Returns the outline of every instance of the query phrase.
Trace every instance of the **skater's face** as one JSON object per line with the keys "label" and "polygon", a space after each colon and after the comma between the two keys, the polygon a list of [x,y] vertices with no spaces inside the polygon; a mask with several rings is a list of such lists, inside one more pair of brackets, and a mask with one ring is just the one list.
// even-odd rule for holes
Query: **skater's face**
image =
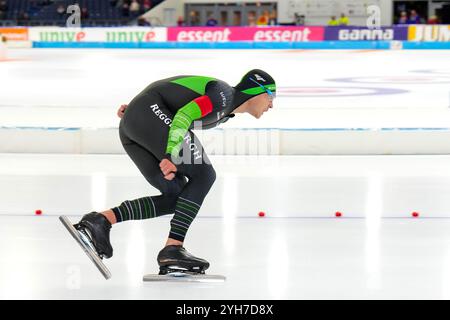
{"label": "skater's face", "polygon": [[269,95],[268,93],[264,93],[254,97],[250,100],[250,104],[247,112],[253,116],[258,119],[262,116],[264,112],[268,111],[271,108],[273,108],[273,95]]}

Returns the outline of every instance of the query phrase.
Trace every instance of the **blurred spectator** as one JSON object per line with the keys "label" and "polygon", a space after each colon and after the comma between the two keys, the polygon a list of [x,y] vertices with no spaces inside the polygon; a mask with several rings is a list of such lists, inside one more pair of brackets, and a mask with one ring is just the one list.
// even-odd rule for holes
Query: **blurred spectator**
{"label": "blurred spectator", "polygon": [[189,25],[192,26],[199,26],[200,24],[199,15],[198,17],[198,12],[194,10],[192,10],[189,15]]}
{"label": "blurred spectator", "polygon": [[339,21],[336,18],[336,16],[332,16],[330,20],[328,22],[328,26],[337,26],[339,25]]}
{"label": "blurred spectator", "polygon": [[137,23],[138,26],[151,26],[151,24],[143,17],[139,17]]}
{"label": "blurred spectator", "polygon": [[258,18],[257,23],[257,25],[262,26],[267,26],[269,22],[269,12],[268,10],[264,10],[262,15]]}
{"label": "blurred spectator", "polygon": [[248,25],[251,26],[256,26],[256,17],[254,12],[249,12],[247,17],[248,21]]}
{"label": "blurred spectator", "polygon": [[300,14],[296,12],[295,14],[294,12],[295,24],[297,26],[304,26],[305,22],[305,17],[304,15],[300,15]]}
{"label": "blurred spectator", "polygon": [[430,24],[438,24],[440,23],[440,19],[435,15],[433,15],[428,19],[427,23]]}
{"label": "blurred spectator", "polygon": [[111,7],[116,7],[118,3],[118,0],[109,0]]}
{"label": "blurred spectator", "polygon": [[213,27],[218,25],[218,21],[211,15],[210,15],[206,23],[206,26],[210,26]]}
{"label": "blurred spectator", "polygon": [[408,18],[407,13],[406,11],[402,11],[400,14],[400,16],[397,23],[400,24],[407,24],[408,22]]}
{"label": "blurred spectator", "polygon": [[129,10],[131,14],[132,17],[137,17],[139,15],[140,11],[140,4],[136,1],[138,0],[133,0],[129,8]]}
{"label": "blurred spectator", "polygon": [[416,10],[412,10],[411,9],[410,14],[408,21],[408,24],[419,24],[421,23],[421,19],[419,15],[417,14]]}
{"label": "blurred spectator", "polygon": [[61,17],[66,13],[66,9],[63,4],[59,4],[59,5],[56,10],[60,17]]}
{"label": "blurred spectator", "polygon": [[349,24],[349,18],[343,13],[341,13],[341,16],[339,20],[339,25],[342,26],[348,26]]}
{"label": "blurred spectator", "polygon": [[6,1],[0,1],[0,20],[6,19],[6,13],[8,10],[8,3],[7,5]]}
{"label": "blurred spectator", "polygon": [[143,11],[144,13],[150,10],[152,6],[152,4],[151,0],[144,0],[142,5]]}
{"label": "blurred spectator", "polygon": [[38,0],[30,0],[29,3],[29,7],[28,12],[33,15],[39,11],[40,9],[40,7],[38,3]]}
{"label": "blurred spectator", "polygon": [[127,17],[129,16],[130,12],[128,3],[124,2],[122,5],[122,16]]}
{"label": "blurred spectator", "polygon": [[27,12],[21,11],[18,15],[18,21],[19,25],[26,25],[29,20],[29,16]]}
{"label": "blurred spectator", "polygon": [[185,19],[181,16],[179,16],[177,20],[177,26],[180,27],[184,26],[185,25],[184,20]]}
{"label": "blurred spectator", "polygon": [[81,19],[88,19],[89,17],[89,12],[87,8],[88,7],[83,7],[81,10]]}
{"label": "blurred spectator", "polygon": [[277,12],[275,10],[270,13],[269,18],[268,25],[273,26],[278,24],[277,19]]}
{"label": "blurred spectator", "polygon": [[3,1],[0,1],[0,11],[5,12],[9,11],[8,10],[8,5],[6,1],[5,0],[1,0]]}

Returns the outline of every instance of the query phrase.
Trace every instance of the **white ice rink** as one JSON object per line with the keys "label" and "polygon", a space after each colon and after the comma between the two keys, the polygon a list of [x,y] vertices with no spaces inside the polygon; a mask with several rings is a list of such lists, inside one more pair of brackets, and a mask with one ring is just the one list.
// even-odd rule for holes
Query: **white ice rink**
{"label": "white ice rink", "polygon": [[[20,154],[0,153],[0,298],[51,299],[411,299],[450,299],[450,155],[394,156],[211,156],[218,178],[187,235],[186,249],[211,262],[210,274],[224,274],[228,280],[221,284],[142,283],[142,275],[157,272],[156,255],[163,245],[169,229],[169,217],[115,225],[111,232],[114,257],[106,262],[114,277],[106,282],[56,218],[65,213],[76,219],[89,211],[108,209],[127,199],[156,194],[125,154],[104,155],[76,154]],[[25,128],[116,128],[119,120],[115,114],[119,105],[127,102],[151,81],[179,74],[198,74],[215,76],[233,84],[247,70],[255,67],[268,70],[274,76],[280,89],[273,109],[258,121],[242,115],[223,125],[229,128],[337,129],[356,128],[397,128],[448,131],[450,99],[450,51],[356,51],[248,50],[40,50],[9,50],[7,61],[0,61],[0,127],[20,136]],[[267,213],[265,218],[257,218],[259,210]],[[42,216],[33,215],[38,208],[44,212]],[[335,218],[335,211],[342,212],[343,217]],[[419,218],[411,218],[412,212],[419,212]]]}
{"label": "white ice rink", "polygon": [[354,51],[328,50],[144,50],[35,49],[9,51],[9,61],[0,62],[0,86],[7,89],[0,92],[1,126],[86,127],[117,127],[118,120],[113,111],[121,104],[129,101],[152,81],[180,74],[197,74],[214,76],[235,85],[245,72],[253,68],[265,69],[277,80],[278,96],[272,115],[253,121],[246,117],[236,118],[223,125],[229,127],[290,128],[412,128],[448,128],[450,100],[450,56],[447,50],[427,51],[399,51],[365,50]]}

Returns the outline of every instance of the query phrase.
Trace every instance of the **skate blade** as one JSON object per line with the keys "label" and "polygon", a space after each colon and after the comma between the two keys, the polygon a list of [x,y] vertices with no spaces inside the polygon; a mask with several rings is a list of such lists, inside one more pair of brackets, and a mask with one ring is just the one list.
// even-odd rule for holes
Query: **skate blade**
{"label": "skate blade", "polygon": [[144,275],[143,280],[145,282],[202,282],[207,283],[222,282],[226,281],[226,277],[221,275],[208,275],[202,274],[194,275],[181,272],[174,272],[164,275],[160,275],[154,274]]}
{"label": "skate blade", "polygon": [[72,236],[95,265],[105,278],[107,280],[111,278],[111,274],[109,270],[104,264],[100,258],[90,244],[85,242],[87,240],[82,238],[86,235],[81,236],[79,231],[76,230],[69,219],[65,216],[60,216],[59,219]]}

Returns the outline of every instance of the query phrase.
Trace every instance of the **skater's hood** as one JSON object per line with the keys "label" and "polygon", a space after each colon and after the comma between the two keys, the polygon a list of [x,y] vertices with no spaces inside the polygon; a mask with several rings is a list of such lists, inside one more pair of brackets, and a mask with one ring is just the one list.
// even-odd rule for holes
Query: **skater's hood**
{"label": "skater's hood", "polygon": [[266,72],[262,70],[258,69],[253,69],[245,74],[237,85],[233,87],[234,91],[234,95],[233,104],[235,109],[244,103],[248,100],[258,95],[266,93],[268,90],[274,93],[276,92],[276,84],[274,79]]}

